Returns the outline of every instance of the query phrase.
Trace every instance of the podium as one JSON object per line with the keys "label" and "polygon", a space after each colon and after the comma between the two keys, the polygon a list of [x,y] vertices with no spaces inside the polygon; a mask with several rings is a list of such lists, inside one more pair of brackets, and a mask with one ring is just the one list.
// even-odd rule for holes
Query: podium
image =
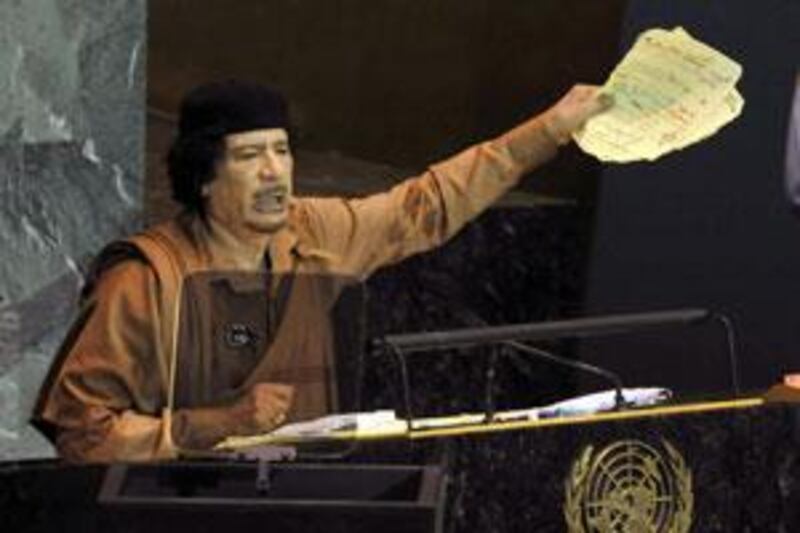
{"label": "podium", "polygon": [[253,531],[286,532],[334,532],[438,533],[442,531],[445,488],[445,478],[441,466],[433,465],[279,463],[270,465],[266,473],[258,463],[177,462],[150,464],[118,464],[107,466],[60,466],[54,463],[5,464],[0,473],[0,504],[4,532],[121,532],[174,533],[188,531],[193,533]]}
{"label": "podium", "polygon": [[[270,466],[269,489],[258,492],[258,463],[204,462],[100,466],[66,466],[53,462],[25,462],[0,464],[0,511],[3,532],[117,532],[312,531],[340,531],[489,533],[643,531],[654,525],[665,525],[654,530],[704,532],[800,530],[800,410],[795,404],[769,404],[756,398],[669,406],[573,418],[436,430],[363,444],[364,456],[336,463],[281,463]],[[428,463],[443,451],[448,461]],[[411,452],[398,453],[398,448],[412,447]]]}

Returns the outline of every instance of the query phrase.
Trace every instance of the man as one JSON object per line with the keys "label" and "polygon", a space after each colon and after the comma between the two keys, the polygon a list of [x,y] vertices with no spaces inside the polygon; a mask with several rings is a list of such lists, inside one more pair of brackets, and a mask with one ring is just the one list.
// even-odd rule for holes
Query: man
{"label": "man", "polygon": [[[329,349],[328,334],[314,318],[313,299],[294,286],[286,303],[286,320],[297,325],[271,339],[265,355],[231,370],[237,377],[217,395],[210,398],[199,384],[187,396],[206,399],[175,408],[170,392],[174,389],[179,305],[186,280],[194,273],[228,270],[251,272],[346,275],[364,278],[377,268],[441,244],[518,182],[521,176],[550,159],[585,121],[610,105],[593,86],[576,86],[550,110],[494,140],[477,145],[382,194],[360,199],[317,199],[293,197],[293,166],[286,105],[280,94],[257,84],[229,81],[201,86],[188,94],[181,105],[178,135],[167,159],[175,197],[186,209],[177,219],[110,246],[96,260],[84,293],[82,310],[41,393],[36,422],[55,443],[62,456],[71,461],[145,460],[176,457],[178,447],[209,448],[228,435],[248,435],[269,431],[287,420],[322,414],[332,406],[321,364]],[[306,374],[291,384],[284,378],[296,368],[303,368]]]}

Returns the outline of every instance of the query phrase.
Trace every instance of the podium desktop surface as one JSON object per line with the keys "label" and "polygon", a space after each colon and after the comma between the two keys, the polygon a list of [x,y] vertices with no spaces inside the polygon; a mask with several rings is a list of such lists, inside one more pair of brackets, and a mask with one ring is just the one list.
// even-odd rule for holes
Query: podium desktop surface
{"label": "podium desktop surface", "polygon": [[407,421],[398,419],[390,423],[357,430],[345,430],[314,434],[294,435],[281,433],[260,435],[248,437],[232,437],[219,444],[219,450],[234,450],[263,445],[280,445],[322,441],[382,441],[400,439],[418,440],[547,428],[565,426],[572,426],[675,416],[749,409],[761,406],[767,403],[763,397],[751,397],[690,403],[663,404],[654,406],[541,418],[503,418],[506,413],[496,413],[494,419],[488,419],[483,413],[470,413],[447,416],[414,419],[409,426]]}

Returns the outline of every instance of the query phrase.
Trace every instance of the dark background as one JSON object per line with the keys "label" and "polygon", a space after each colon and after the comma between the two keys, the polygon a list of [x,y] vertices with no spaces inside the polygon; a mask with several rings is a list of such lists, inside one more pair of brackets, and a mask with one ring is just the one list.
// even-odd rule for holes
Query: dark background
{"label": "dark background", "polygon": [[[782,372],[800,369],[800,223],[784,191],[784,158],[789,115],[800,56],[800,2],[775,0],[756,3],[744,1],[693,2],[641,0],[629,4],[623,31],[623,48],[628,47],[638,33],[651,26],[682,27],[743,64],[743,76],[737,87],[747,102],[740,118],[706,141],[652,163],[605,167],[598,197],[586,313],[650,310],[680,307],[704,307],[724,313],[735,322],[741,342],[742,381],[745,389],[764,387],[780,379]],[[630,339],[624,343],[588,347],[583,356],[617,369],[636,382],[657,380],[677,383],[689,391],[725,390],[729,384],[723,332],[720,327],[711,326],[657,339]]]}

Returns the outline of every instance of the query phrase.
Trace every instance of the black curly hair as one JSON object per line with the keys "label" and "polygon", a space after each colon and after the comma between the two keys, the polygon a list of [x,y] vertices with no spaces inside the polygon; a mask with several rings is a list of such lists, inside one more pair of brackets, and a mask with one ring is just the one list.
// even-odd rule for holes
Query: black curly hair
{"label": "black curly hair", "polygon": [[167,155],[167,169],[171,180],[172,198],[189,211],[204,216],[204,205],[202,193],[203,186],[212,180],[215,175],[215,166],[224,153],[224,134],[210,132],[201,135],[183,136],[176,137]]}

